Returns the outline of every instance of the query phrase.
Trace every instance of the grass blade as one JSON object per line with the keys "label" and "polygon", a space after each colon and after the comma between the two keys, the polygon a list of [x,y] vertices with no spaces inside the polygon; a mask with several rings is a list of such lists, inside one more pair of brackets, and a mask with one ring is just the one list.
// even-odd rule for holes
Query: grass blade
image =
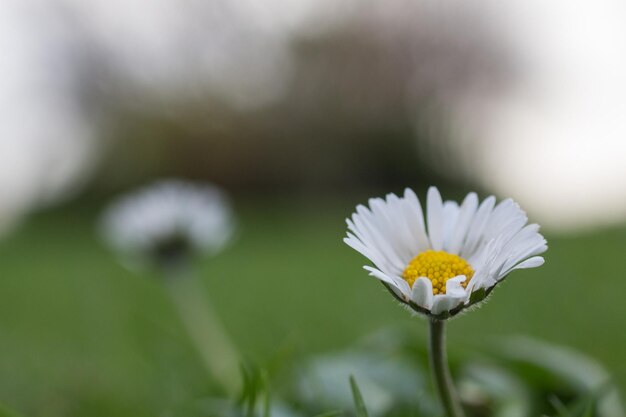
{"label": "grass blade", "polygon": [[368,417],[367,410],[361,393],[354,377],[350,375],[350,383],[356,410],[356,417]]}
{"label": "grass blade", "polygon": [[269,378],[266,371],[261,371],[261,386],[264,392],[263,409],[263,417],[270,417],[271,411],[271,402],[269,382]]}
{"label": "grass blade", "polygon": [[555,396],[551,396],[549,399],[550,403],[557,412],[557,417],[571,417],[569,410],[567,408],[559,398]]}

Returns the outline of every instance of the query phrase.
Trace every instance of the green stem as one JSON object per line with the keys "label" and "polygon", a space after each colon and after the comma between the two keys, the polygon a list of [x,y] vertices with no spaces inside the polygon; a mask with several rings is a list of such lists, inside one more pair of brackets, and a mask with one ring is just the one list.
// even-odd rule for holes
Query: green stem
{"label": "green stem", "polygon": [[445,321],[433,319],[429,319],[430,329],[430,359],[432,372],[436,388],[447,417],[464,417],[464,413],[460,404],[460,400],[453,383],[447,362],[447,358],[445,342]]}
{"label": "green stem", "polygon": [[222,387],[226,393],[232,396],[238,395],[241,388],[240,363],[237,355],[237,351],[223,327],[219,318],[212,306],[200,279],[190,271],[180,269],[175,272],[169,271],[168,281],[169,292],[177,308],[183,323],[197,348],[208,371]]}

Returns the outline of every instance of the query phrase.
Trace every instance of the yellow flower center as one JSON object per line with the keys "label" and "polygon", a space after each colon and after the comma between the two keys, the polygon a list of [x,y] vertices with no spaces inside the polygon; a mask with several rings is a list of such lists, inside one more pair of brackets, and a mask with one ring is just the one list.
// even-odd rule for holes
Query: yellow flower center
{"label": "yellow flower center", "polygon": [[467,279],[461,285],[465,288],[474,274],[474,271],[469,263],[459,256],[442,251],[428,250],[419,254],[414,258],[410,262],[404,271],[402,276],[411,287],[418,278],[423,277],[427,278],[432,282],[433,294],[446,294],[446,282],[450,279],[460,275],[465,275]]}

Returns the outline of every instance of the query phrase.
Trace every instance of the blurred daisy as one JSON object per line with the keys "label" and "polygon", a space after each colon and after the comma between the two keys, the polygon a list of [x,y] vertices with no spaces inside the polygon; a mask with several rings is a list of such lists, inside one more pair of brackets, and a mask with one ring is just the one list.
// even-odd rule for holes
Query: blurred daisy
{"label": "blurred daisy", "polygon": [[514,201],[507,199],[496,205],[496,200],[492,195],[480,203],[475,193],[469,193],[460,206],[454,201],[443,201],[437,188],[433,187],[428,190],[426,220],[418,198],[412,190],[406,189],[403,198],[390,193],[385,199],[369,199],[369,208],[360,204],[347,222],[349,231],[344,242],[369,259],[375,265],[363,267],[377,278],[403,303],[428,316],[442,318],[455,315],[467,307],[483,300],[499,282],[515,269],[538,267],[544,263],[544,259],[538,255],[547,250],[547,245],[536,224],[527,225],[527,216]]}
{"label": "blurred daisy", "polygon": [[107,241],[129,261],[132,268],[137,262],[151,262],[160,268],[158,272],[169,279],[163,280],[170,295],[191,338],[195,344],[207,369],[224,392],[234,396],[240,390],[241,382],[237,350],[222,325],[208,298],[200,276],[190,261],[192,254],[214,254],[226,244],[233,234],[233,215],[225,197],[216,187],[166,179],[114,202],[105,212],[102,221],[102,231]]}
{"label": "blurred daisy", "polygon": [[213,254],[219,251],[229,240],[233,233],[233,214],[226,198],[216,187],[204,184],[196,184],[175,180],[162,181],[115,201],[106,211],[103,217],[102,226],[103,235],[110,244],[123,254],[136,258],[146,258],[160,262],[174,261],[195,253]]}

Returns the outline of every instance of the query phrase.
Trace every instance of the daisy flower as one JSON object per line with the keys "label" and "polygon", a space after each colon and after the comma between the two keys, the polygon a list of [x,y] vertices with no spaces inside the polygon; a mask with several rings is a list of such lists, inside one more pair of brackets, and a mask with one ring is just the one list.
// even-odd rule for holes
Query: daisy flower
{"label": "daisy flower", "polygon": [[197,184],[175,180],[164,180],[115,201],[104,213],[102,223],[102,231],[105,238],[113,247],[123,254],[135,258],[145,258],[158,261],[172,261],[194,253],[215,254],[228,242],[233,233],[233,217],[229,203],[223,193],[215,187],[207,184]]}
{"label": "daisy flower", "polygon": [[194,343],[207,370],[227,394],[234,395],[240,390],[241,380],[237,351],[212,306],[197,270],[190,260],[194,254],[215,254],[228,242],[233,233],[233,214],[226,198],[220,190],[208,184],[197,184],[175,180],[163,180],[113,202],[103,215],[101,226],[103,234],[108,243],[122,254],[126,265],[132,268],[136,266],[156,266],[170,295],[191,338]]}
{"label": "daisy flower", "polygon": [[385,199],[377,198],[369,200],[369,208],[360,204],[347,222],[349,231],[343,241],[374,263],[364,267],[373,276],[381,281],[398,300],[415,310],[432,318],[444,319],[457,314],[466,308],[485,299],[495,287],[511,272],[517,269],[539,267],[545,260],[539,255],[547,250],[546,240],[539,232],[539,225],[529,223],[525,212],[511,198],[496,204],[496,197],[490,196],[480,203],[476,193],[469,193],[460,205],[453,201],[444,201],[436,187],[428,189],[425,216],[419,199],[412,190],[406,189],[402,198],[390,193]]}

